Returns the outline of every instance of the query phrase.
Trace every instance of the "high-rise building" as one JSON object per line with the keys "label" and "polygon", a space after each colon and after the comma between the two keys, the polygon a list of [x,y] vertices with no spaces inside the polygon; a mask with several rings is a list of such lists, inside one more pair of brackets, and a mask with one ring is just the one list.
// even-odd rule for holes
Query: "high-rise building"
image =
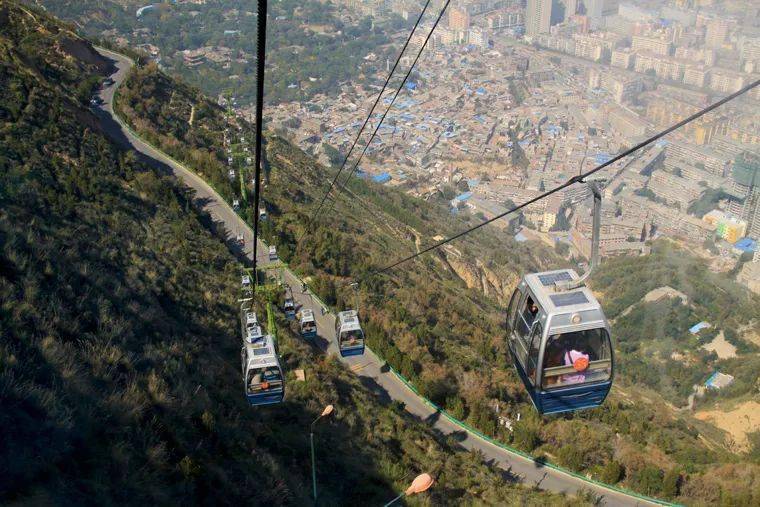
{"label": "high-rise building", "polygon": [[729,212],[737,218],[747,222],[747,236],[760,241],[760,157],[746,152],[735,158],[732,173],[733,184],[731,192],[734,196],[729,205]]}
{"label": "high-rise building", "polygon": [[745,77],[743,74],[733,71],[725,69],[713,68],[710,74],[710,83],[709,85],[712,90],[724,93],[732,93],[737,91],[743,87],[745,83]]}
{"label": "high-rise building", "polygon": [[718,19],[710,20],[706,26],[705,42],[708,47],[713,48],[720,48],[727,38],[731,24],[728,20],[722,19]]}
{"label": "high-rise building", "polygon": [[563,0],[564,6],[565,8],[563,21],[567,21],[570,17],[576,15],[578,8],[578,0]]}
{"label": "high-rise building", "polygon": [[470,15],[466,7],[460,6],[462,7],[452,7],[449,11],[449,28],[453,30],[468,30],[471,22]]}
{"label": "high-rise building", "polygon": [[619,4],[618,0],[582,0],[585,8],[585,14],[590,18],[595,19],[600,19],[604,16],[615,14],[618,10]]}
{"label": "high-rise building", "polygon": [[614,49],[611,54],[611,66],[618,67],[624,69],[628,69],[632,68],[635,58],[634,53],[630,49],[626,48],[624,49]]}
{"label": "high-rise building", "polygon": [[672,44],[666,37],[649,37],[636,35],[632,35],[632,50],[637,51],[648,51],[660,55],[667,56],[671,54]]}
{"label": "high-rise building", "polygon": [[544,33],[549,33],[550,29],[552,4],[552,0],[527,0],[527,5],[526,9],[525,22],[526,35],[533,36]]}
{"label": "high-rise building", "polygon": [[585,14],[592,19],[601,18],[602,14],[603,0],[582,0],[585,8]]}

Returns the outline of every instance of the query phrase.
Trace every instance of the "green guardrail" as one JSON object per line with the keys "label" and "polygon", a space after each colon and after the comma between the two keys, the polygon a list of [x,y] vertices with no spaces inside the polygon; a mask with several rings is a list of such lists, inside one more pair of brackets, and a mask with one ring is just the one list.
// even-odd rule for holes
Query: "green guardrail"
{"label": "green guardrail", "polygon": [[[525,452],[510,446],[485,434],[468,424],[458,419],[420,393],[416,387],[402,374],[396,370],[378,353],[371,351],[388,366],[391,373],[428,406],[457,426],[486,442],[512,454],[517,455],[534,463],[538,466],[543,466],[603,489],[613,491],[634,498],[656,504],[671,507],[678,507],[678,504],[647,496],[622,488],[601,482],[547,461],[540,460]],[[309,289],[312,295],[322,307],[329,309],[333,314],[336,310],[328,305],[313,291]],[[281,261],[282,265],[298,278],[308,288],[302,277],[285,262]]]}
{"label": "green guardrail", "polygon": [[[129,124],[117,111],[115,107],[119,94],[119,89],[122,83],[116,83],[114,90],[114,95],[111,104],[112,114],[122,128],[126,129],[129,133],[173,163],[199,178],[223,201],[228,202],[222,196],[221,192],[211,183],[209,182],[198,173],[184,163],[176,159],[143,137],[132,128]],[[95,46],[97,49],[125,58],[134,66],[134,60],[127,56],[108,49],[103,47]]]}
{"label": "green guardrail", "polygon": [[[486,435],[464,422],[456,418],[420,393],[414,385],[399,372],[394,369],[381,355],[371,351],[387,365],[396,378],[400,381],[427,405],[447,419],[453,424],[494,446],[533,462],[538,466],[543,466],[603,489],[613,491],[627,496],[659,505],[677,507],[679,504],[647,496],[619,487],[603,483],[559,466],[547,461],[537,459],[529,454],[517,449]],[[200,178],[198,174],[194,171],[142,138],[127,125],[114,110],[114,114],[123,126],[143,142],[177,164],[191,172]],[[287,269],[303,284],[308,288],[302,277],[285,262],[280,259],[278,268]],[[273,311],[271,307],[271,302],[267,302],[267,308],[269,329],[276,333]],[[309,289],[313,297],[324,307],[335,313],[335,309],[324,303],[316,293]],[[209,183],[205,179],[201,178],[214,191],[220,199],[229,205],[219,192]],[[113,54],[119,54],[104,48],[100,48]],[[117,86],[114,95],[114,101],[116,100]]]}

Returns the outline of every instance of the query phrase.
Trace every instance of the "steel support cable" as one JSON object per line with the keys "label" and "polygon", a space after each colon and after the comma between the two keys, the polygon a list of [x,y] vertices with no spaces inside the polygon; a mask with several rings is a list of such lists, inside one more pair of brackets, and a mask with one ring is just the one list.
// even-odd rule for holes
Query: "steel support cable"
{"label": "steel support cable", "polygon": [[442,240],[416,253],[403,258],[377,270],[373,270],[360,277],[355,283],[377,274],[383,274],[400,265],[447,244],[510,214],[545,198],[576,183],[580,182],[601,170],[641,149],[683,126],[695,120],[760,85],[760,80],[757,80],[677,123],[617,155],[608,161],[587,172],[574,176],[562,184],[504,212],[492,218]]}
{"label": "steel support cable", "polygon": [[334,187],[340,175],[344,169],[354,149],[371,117],[376,107],[383,95],[402,57],[422,19],[429,5],[431,0],[427,0],[402,48],[379,93],[368,114],[354,140],[341,166],[331,182],[329,187],[323,196],[319,204],[308,220],[307,224],[297,242],[298,244],[305,235],[324,204],[327,198]]}
{"label": "steel support cable", "polygon": [[260,189],[262,150],[263,110],[264,83],[265,71],[267,0],[258,0],[257,39],[257,76],[255,122],[255,175],[254,190],[255,194],[254,201],[254,227],[253,250],[253,264],[254,282],[253,287],[254,295],[258,283],[257,262],[259,222]]}
{"label": "steel support cable", "polygon": [[[348,176],[339,188],[340,190],[344,190],[356,171],[363,157],[376,135],[386,116],[394,104],[396,99],[410,75],[427,44],[435,29],[442,18],[449,5],[452,0],[446,0],[438,16],[416,56],[386,109],[371,136],[369,140],[366,144]],[[327,213],[328,214],[332,211],[335,201],[334,199]]]}

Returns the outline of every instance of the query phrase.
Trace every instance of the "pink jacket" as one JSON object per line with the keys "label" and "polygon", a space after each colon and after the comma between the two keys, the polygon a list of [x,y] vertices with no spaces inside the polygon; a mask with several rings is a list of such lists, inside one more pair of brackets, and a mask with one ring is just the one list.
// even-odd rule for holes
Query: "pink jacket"
{"label": "pink jacket", "polygon": [[[589,355],[575,350],[570,351],[565,353],[564,360],[566,366],[573,366],[575,362],[579,359],[585,358],[588,365]],[[563,375],[561,382],[564,383],[581,383],[585,381],[586,377],[586,373],[582,371],[577,373]]]}

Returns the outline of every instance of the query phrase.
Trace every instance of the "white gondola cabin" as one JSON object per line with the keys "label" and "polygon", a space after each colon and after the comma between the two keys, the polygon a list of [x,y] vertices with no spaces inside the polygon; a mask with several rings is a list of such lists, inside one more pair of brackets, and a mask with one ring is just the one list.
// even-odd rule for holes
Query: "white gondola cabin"
{"label": "white gondola cabin", "polygon": [[317,326],[315,318],[312,310],[305,308],[301,310],[300,321],[300,328],[301,336],[305,338],[315,338],[317,335]]}
{"label": "white gondola cabin", "polygon": [[336,337],[338,341],[339,350],[342,357],[357,355],[363,355],[365,346],[364,343],[364,335],[360,325],[358,315],[355,310],[347,310],[339,313],[336,320]]}
{"label": "white gondola cabin", "polygon": [[295,304],[293,296],[291,287],[288,285],[286,285],[285,290],[285,294],[283,308],[285,315],[288,320],[294,320],[296,312],[295,309]]}
{"label": "white gondola cabin", "polygon": [[241,287],[244,293],[249,294],[252,292],[252,285],[251,278],[250,276],[246,274],[241,276]]}
{"label": "white gondola cabin", "polygon": [[259,405],[279,403],[283,401],[285,389],[285,382],[282,369],[275,349],[274,340],[269,334],[251,342],[245,340],[241,351],[242,371],[246,397],[251,405]]}

